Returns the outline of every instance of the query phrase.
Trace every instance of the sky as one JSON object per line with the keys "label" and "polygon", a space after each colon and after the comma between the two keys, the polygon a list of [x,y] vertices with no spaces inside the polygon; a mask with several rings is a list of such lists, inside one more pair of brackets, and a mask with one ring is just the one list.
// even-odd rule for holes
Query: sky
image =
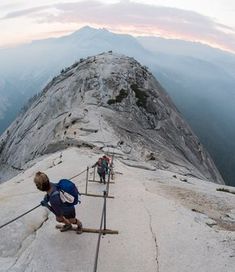
{"label": "sky", "polygon": [[35,40],[51,37],[57,37],[71,33],[86,25],[98,28],[106,28],[111,31],[118,33],[127,33],[136,36],[155,36],[201,42],[216,47],[235,53],[235,0],[229,0],[130,0],[82,0],[78,1],[72,0],[9,0],[0,0],[0,27],[1,31],[0,40],[0,48],[9,47]]}

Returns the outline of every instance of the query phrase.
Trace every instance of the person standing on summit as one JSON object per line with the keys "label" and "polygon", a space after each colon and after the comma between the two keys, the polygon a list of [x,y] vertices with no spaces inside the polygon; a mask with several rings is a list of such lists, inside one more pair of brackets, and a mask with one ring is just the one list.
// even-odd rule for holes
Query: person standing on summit
{"label": "person standing on summit", "polygon": [[[60,190],[62,186],[68,185],[72,188],[74,188],[75,194],[79,195],[78,191],[75,185],[70,181],[65,179],[56,184],[50,182],[48,177],[45,173],[41,172],[37,172],[34,178],[34,182],[37,188],[41,191],[46,192],[44,199],[40,202],[42,206],[46,207],[55,214],[57,222],[64,223],[63,227],[61,228],[61,232],[67,231],[72,228],[72,224],[77,224],[77,233],[80,234],[82,233],[82,225],[81,221],[76,218],[76,213],[75,208],[73,203],[67,202],[68,198],[64,190]],[[79,202],[78,197],[76,201],[72,200],[76,204]]]}

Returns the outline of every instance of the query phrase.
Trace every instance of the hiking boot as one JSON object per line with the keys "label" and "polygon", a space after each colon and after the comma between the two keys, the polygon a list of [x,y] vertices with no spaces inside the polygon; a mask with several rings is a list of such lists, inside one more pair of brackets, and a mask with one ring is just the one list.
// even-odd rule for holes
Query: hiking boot
{"label": "hiking boot", "polygon": [[76,234],[77,233],[78,234],[82,234],[83,230],[82,229],[82,223],[80,222],[77,226]]}
{"label": "hiking boot", "polygon": [[70,224],[67,224],[63,225],[63,226],[60,231],[63,232],[70,230],[72,227],[72,225]]}

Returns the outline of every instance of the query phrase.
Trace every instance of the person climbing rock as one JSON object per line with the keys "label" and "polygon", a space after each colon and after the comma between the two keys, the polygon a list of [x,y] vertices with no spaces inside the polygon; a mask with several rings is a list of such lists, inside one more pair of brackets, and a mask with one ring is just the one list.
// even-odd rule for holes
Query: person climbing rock
{"label": "person climbing rock", "polygon": [[[41,202],[42,206],[46,207],[56,215],[56,221],[64,224],[60,231],[63,232],[68,230],[72,228],[72,224],[77,224],[77,233],[80,234],[82,233],[82,225],[81,221],[76,218],[75,204],[79,202],[77,195],[79,195],[78,191],[75,185],[71,181],[63,179],[57,184],[51,182],[46,174],[42,172],[37,172],[34,178],[34,182],[36,186],[40,191],[47,192],[44,198]],[[66,187],[69,184],[70,189],[71,187],[75,192],[75,199],[67,199],[73,197],[73,196],[64,192],[66,190],[60,190],[60,188],[64,186]]]}
{"label": "person climbing rock", "polygon": [[108,175],[108,173],[110,165],[110,161],[109,156],[108,158],[105,154],[102,159],[106,162],[105,169],[106,175]]}
{"label": "person climbing rock", "polygon": [[103,181],[104,185],[106,181],[105,180],[106,172],[107,166],[108,168],[107,162],[104,158],[100,157],[98,160],[92,167],[93,168],[97,166],[97,172],[100,178],[100,183],[102,183]]}
{"label": "person climbing rock", "polygon": [[114,173],[113,168],[112,158],[105,155],[104,154],[103,159],[105,159],[107,163],[106,174],[108,175],[110,171],[111,180],[112,179],[113,181],[114,177]]}

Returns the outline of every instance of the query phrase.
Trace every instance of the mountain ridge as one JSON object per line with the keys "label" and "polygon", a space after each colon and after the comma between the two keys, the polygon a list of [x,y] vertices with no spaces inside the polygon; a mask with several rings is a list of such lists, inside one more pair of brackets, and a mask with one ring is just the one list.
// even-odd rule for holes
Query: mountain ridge
{"label": "mountain ridge", "polygon": [[[24,111],[1,137],[0,159],[3,165],[10,165],[15,169],[21,169],[29,161],[41,155],[57,151],[70,146],[86,146],[91,149],[98,148],[105,151],[110,146],[116,147],[118,154],[127,160],[145,160],[151,153],[152,159],[149,163],[160,169],[169,169],[182,173],[212,180],[219,183],[224,182],[209,155],[203,148],[198,139],[184,120],[165,91],[148,70],[132,58],[110,52],[83,59],[64,70],[56,77],[26,106]],[[106,140],[103,138],[106,133]]]}
{"label": "mountain ridge", "polygon": [[[8,85],[7,89],[0,89],[0,96],[3,101],[13,101],[8,106],[5,103],[2,109],[4,121],[1,120],[2,130],[13,120],[20,107],[23,107],[25,101],[42,89],[42,85],[46,84],[61,70],[75,62],[80,58],[110,50],[134,57],[143,64],[149,67],[153,73],[168,92],[178,108],[200,139],[215,161],[227,184],[233,184],[234,176],[234,156],[232,151],[234,145],[233,140],[235,132],[229,124],[233,122],[234,110],[234,97],[232,93],[235,80],[232,73],[235,62],[232,57],[229,63],[223,58],[224,54],[216,56],[216,61],[206,59],[198,61],[195,57],[170,55],[165,45],[164,48],[166,55],[159,52],[151,52],[135,41],[133,37],[129,40],[128,35],[109,34],[111,39],[108,39],[106,34],[102,36],[102,31],[90,28],[82,30],[96,32],[99,37],[95,43],[92,39],[84,41],[84,46],[82,38],[78,44],[75,42],[70,45],[68,42],[61,42],[61,38],[57,38],[56,45],[48,41],[48,46],[43,46],[44,42],[37,46],[32,46],[23,47],[9,51],[0,51],[0,67],[1,75],[8,78]],[[197,56],[201,55],[208,56],[200,47]],[[125,43],[121,43],[124,38]],[[69,40],[69,36],[65,39]],[[208,60],[210,64],[208,67]],[[10,94],[14,91],[13,95]],[[4,98],[1,94],[2,91]]]}

